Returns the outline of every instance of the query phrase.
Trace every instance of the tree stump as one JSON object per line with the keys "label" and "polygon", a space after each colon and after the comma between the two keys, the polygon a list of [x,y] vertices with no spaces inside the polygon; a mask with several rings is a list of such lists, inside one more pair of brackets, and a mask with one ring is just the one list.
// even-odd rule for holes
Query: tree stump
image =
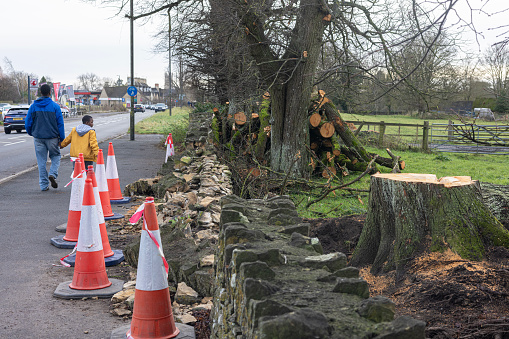
{"label": "tree stump", "polygon": [[399,276],[404,273],[406,264],[416,256],[429,251],[443,251],[449,248],[463,258],[469,260],[482,260],[488,246],[503,246],[509,248],[509,232],[492,214],[483,202],[479,182],[467,177],[445,177],[438,180],[433,174],[406,174],[398,173],[382,174],[378,173],[371,177],[371,184],[368,211],[364,227],[352,258],[350,266],[362,266],[372,264],[371,273],[376,274],[396,269]]}

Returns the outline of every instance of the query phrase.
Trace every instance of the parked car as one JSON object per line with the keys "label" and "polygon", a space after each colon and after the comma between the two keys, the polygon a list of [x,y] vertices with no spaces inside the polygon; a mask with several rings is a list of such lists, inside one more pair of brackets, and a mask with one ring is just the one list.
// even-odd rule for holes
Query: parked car
{"label": "parked car", "polygon": [[12,107],[10,104],[6,103],[0,103],[0,118],[3,119],[4,112],[5,112]]}
{"label": "parked car", "polygon": [[61,111],[64,118],[66,118],[70,117],[70,110],[66,107],[61,107]]}
{"label": "parked car", "polygon": [[22,106],[13,106],[6,112],[4,112],[3,117],[4,131],[6,134],[10,134],[12,130],[16,130],[18,134],[22,132],[21,131],[25,129],[25,120],[29,109],[29,105],[24,105]]}
{"label": "parked car", "polygon": [[145,109],[143,105],[141,104],[135,104],[134,107],[134,112],[145,112]]}
{"label": "parked car", "polygon": [[167,109],[166,105],[162,103],[157,103],[155,106],[154,110],[157,112],[159,111],[163,111]]}

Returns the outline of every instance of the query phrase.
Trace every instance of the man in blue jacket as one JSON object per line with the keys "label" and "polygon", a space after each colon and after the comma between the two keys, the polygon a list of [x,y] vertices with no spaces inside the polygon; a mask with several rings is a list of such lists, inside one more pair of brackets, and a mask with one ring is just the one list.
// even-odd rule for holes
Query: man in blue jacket
{"label": "man in blue jacket", "polygon": [[[54,189],[58,187],[56,180],[60,163],[61,154],[60,151],[60,142],[65,139],[64,121],[60,107],[50,98],[51,88],[49,85],[45,84],[40,87],[42,96],[36,100],[30,107],[27,114],[25,122],[25,128],[28,134],[34,137],[35,150],[39,172],[39,183],[41,191],[48,191],[49,182]],[[46,167],[48,153],[51,161],[49,176]]]}

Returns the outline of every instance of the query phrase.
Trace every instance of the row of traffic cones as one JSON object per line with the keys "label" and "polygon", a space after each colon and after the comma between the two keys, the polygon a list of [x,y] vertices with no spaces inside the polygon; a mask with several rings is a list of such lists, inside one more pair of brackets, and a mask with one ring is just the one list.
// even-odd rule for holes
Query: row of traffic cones
{"label": "row of traffic cones", "polygon": [[[108,278],[106,270],[105,258],[114,255],[109,244],[105,224],[104,215],[108,210],[108,205],[102,201],[108,202],[105,192],[101,195],[100,181],[96,176],[91,165],[86,172],[81,165],[81,160],[76,160],[73,176],[68,222],[68,239],[73,240],[77,232],[74,272],[72,281],[61,283],[54,292],[54,296],[67,299],[90,297],[109,297],[123,289],[123,281]],[[168,264],[164,258],[154,202],[154,198],[149,197],[130,220],[134,224],[143,215],[143,222],[138,264],[138,270],[132,321],[128,328],[119,328],[121,335],[117,338],[180,338],[180,331],[174,320],[167,278],[168,274]],[[193,327],[178,324],[180,328],[193,336],[184,335],[187,339],[195,336]],[[69,227],[69,223],[79,219],[78,228],[74,226]],[[95,169],[100,172],[100,159]],[[81,199],[81,207],[76,205]],[[115,337],[114,330],[111,337]]]}

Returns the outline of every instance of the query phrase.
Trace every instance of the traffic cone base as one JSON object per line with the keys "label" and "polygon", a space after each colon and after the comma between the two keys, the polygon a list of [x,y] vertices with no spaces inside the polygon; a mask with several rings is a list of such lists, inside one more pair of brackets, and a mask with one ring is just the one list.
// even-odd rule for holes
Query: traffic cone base
{"label": "traffic cone base", "polygon": [[173,317],[169,289],[166,288],[158,291],[145,291],[136,289],[135,294],[135,300],[143,300],[143,302],[134,303],[133,314],[130,330],[130,335],[134,338],[175,338],[180,332],[176,326]]}
{"label": "traffic cone base", "polygon": [[64,235],[60,235],[50,239],[51,244],[56,247],[58,248],[67,249],[73,249],[75,246],[77,242],[72,242],[64,240],[63,239]]}
{"label": "traffic cone base", "polygon": [[[113,251],[113,255],[104,258],[106,268],[107,267],[109,267],[117,265],[123,261],[125,260],[125,258],[122,250],[120,250],[114,249],[116,250],[111,250]],[[63,260],[64,262],[68,264],[72,267],[75,266],[76,254],[75,254],[67,256]]]}
{"label": "traffic cone base", "polygon": [[73,289],[69,287],[71,281],[67,281],[60,283],[53,293],[53,296],[64,299],[77,299],[98,297],[99,298],[107,298],[111,299],[113,295],[123,290],[124,281],[117,279],[110,279],[111,285],[105,288],[92,290],[85,290]]}

